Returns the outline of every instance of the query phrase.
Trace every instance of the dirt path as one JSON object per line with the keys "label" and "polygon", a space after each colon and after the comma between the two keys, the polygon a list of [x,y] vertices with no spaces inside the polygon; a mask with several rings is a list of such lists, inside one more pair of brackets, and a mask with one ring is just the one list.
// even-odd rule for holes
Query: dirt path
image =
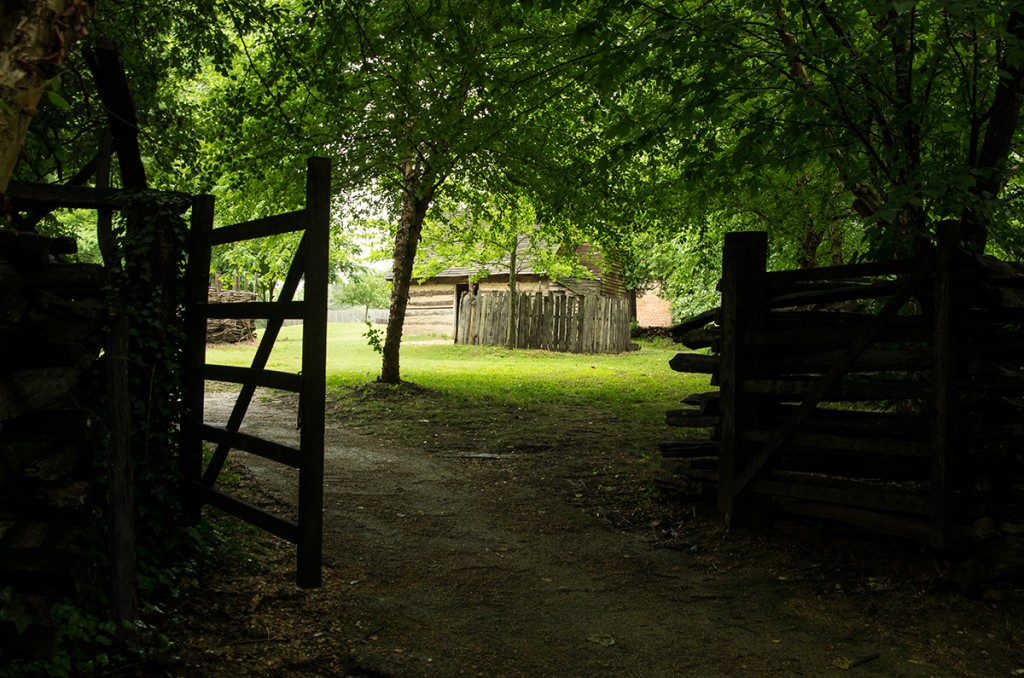
{"label": "dirt path", "polygon": [[[441,454],[391,447],[379,437],[327,425],[325,520],[327,579],[319,614],[335,619],[309,619],[312,627],[335,629],[350,664],[346,675],[435,676],[819,676],[848,671],[859,676],[1013,675],[1021,658],[1001,646],[988,629],[982,602],[953,607],[955,596],[921,597],[909,587],[880,586],[855,594],[830,578],[821,562],[779,560],[755,537],[723,537],[720,530],[669,549],[620,531],[567,501],[555,488],[569,482],[549,455]],[[294,437],[294,404],[286,398],[255,400],[244,430],[285,442]],[[267,494],[288,506],[296,483],[277,467],[252,459],[246,466]],[[231,402],[221,393],[207,399],[207,421],[224,421]],[[357,630],[363,635],[356,647],[351,637]]]}

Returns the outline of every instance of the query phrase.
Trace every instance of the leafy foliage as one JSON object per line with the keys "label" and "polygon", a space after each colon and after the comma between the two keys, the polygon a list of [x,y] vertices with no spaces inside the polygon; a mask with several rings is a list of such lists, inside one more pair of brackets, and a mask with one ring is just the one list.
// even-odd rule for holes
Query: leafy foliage
{"label": "leafy foliage", "polygon": [[[598,3],[577,26],[577,36],[600,53],[591,83],[601,96],[617,104],[604,127],[614,139],[601,159],[589,164],[590,184],[624,188],[626,197],[646,176],[665,198],[642,205],[671,204],[674,193],[699,210],[705,196],[730,196],[737,212],[765,186],[765,171],[799,177],[809,166],[833,171],[809,175],[821,195],[838,182],[861,223],[873,256],[907,253],[929,236],[933,222],[963,217],[974,241],[984,245],[986,232],[1013,221],[1001,193],[1018,172],[1009,155],[1015,142],[1024,63],[1020,57],[1024,23],[1020,3],[946,1],[926,3],[887,2],[822,4],[812,8],[798,0],[750,3],[719,0],[704,3],[672,2],[654,5],[614,1]],[[624,187],[615,175],[629,179]]]}
{"label": "leafy foliage", "polygon": [[361,307],[366,309],[373,308],[386,308],[390,297],[390,286],[382,272],[366,268],[352,274],[349,280],[335,286],[331,293],[329,302],[332,307],[338,308]]}

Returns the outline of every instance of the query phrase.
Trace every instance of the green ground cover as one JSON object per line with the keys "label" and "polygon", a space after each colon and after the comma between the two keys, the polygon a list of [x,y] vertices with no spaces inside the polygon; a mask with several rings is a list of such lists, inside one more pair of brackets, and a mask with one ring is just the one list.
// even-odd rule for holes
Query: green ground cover
{"label": "green ground cover", "polygon": [[[407,337],[401,353],[403,379],[457,405],[470,403],[517,408],[548,404],[585,406],[605,411],[616,417],[654,425],[663,425],[665,410],[679,407],[679,399],[694,391],[707,390],[707,376],[674,374],[667,362],[680,348],[666,341],[641,341],[641,350],[623,354],[578,355],[555,352],[417,342],[418,336]],[[332,398],[375,380],[380,368],[380,358],[365,341],[366,326],[358,323],[331,323],[328,330],[327,385]],[[270,359],[269,368],[287,371],[299,370],[301,350],[301,326],[284,327]],[[256,345],[208,348],[208,362],[244,366],[250,361]]]}

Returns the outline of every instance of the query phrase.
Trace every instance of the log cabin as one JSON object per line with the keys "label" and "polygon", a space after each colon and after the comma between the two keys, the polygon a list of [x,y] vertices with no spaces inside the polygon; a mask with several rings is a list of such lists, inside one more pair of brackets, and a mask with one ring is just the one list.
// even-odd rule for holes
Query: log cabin
{"label": "log cabin", "polygon": [[[418,281],[414,279],[410,288],[404,333],[409,334],[433,334],[456,339],[461,297],[468,292],[509,291],[509,269],[507,264],[497,263],[490,265],[449,267],[430,277]],[[519,264],[516,278],[518,290],[523,293],[577,296],[593,296],[627,297],[629,293],[626,288],[621,263],[607,260],[597,248],[586,243],[574,248],[579,262],[588,273],[588,277],[562,278],[556,279],[544,273],[529,252],[530,244],[528,236],[520,236],[518,250]]]}

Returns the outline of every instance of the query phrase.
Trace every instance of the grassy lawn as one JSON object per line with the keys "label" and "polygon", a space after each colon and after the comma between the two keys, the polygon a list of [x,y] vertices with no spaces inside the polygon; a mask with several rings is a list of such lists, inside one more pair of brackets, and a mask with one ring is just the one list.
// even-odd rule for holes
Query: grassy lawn
{"label": "grassy lawn", "polygon": [[[680,349],[668,342],[643,342],[639,351],[623,354],[576,355],[565,353],[445,344],[415,344],[419,337],[411,336],[402,344],[401,361],[403,380],[437,393],[453,406],[475,404],[522,409],[545,404],[585,406],[602,410],[620,419],[662,426],[666,409],[678,408],[680,399],[694,391],[707,390],[707,376],[676,374],[668,366],[669,359]],[[379,373],[381,357],[369,347],[363,335],[367,327],[358,323],[331,323],[328,332],[328,388],[333,398],[373,381]],[[268,366],[283,371],[299,371],[302,327],[284,327]],[[255,350],[255,345],[208,348],[209,363],[246,366]]]}
{"label": "grassy lawn", "polygon": [[[604,519],[623,526],[644,523],[653,505],[662,508],[651,481],[659,466],[658,442],[697,434],[665,425],[665,411],[680,408],[680,400],[691,392],[709,390],[708,376],[674,373],[667,363],[680,349],[669,341],[641,342],[640,350],[622,354],[578,355],[554,352],[414,342],[431,337],[408,337],[401,350],[402,386],[377,385],[381,357],[366,344],[364,324],[329,324],[327,375],[328,386],[327,421],[350,432],[371,436],[375,442],[449,456],[504,457],[520,460],[508,467],[515,477],[531,476],[533,484],[549,486],[574,505],[589,506]],[[268,366],[291,373],[300,369],[301,327],[285,327]],[[250,362],[256,345],[208,348],[208,362],[244,366]]]}

